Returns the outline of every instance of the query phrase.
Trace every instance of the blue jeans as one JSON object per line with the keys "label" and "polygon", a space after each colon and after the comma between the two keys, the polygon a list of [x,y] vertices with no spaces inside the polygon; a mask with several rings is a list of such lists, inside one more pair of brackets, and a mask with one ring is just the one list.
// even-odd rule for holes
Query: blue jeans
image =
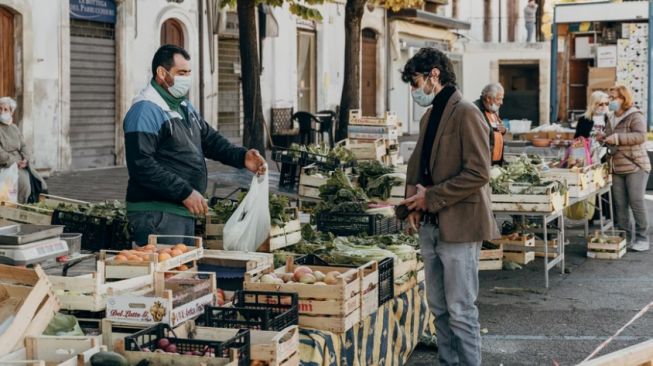
{"label": "blue jeans", "polygon": [[534,39],[535,33],[535,23],[533,22],[526,22],[525,24],[527,32],[527,42],[533,42],[536,40]]}
{"label": "blue jeans", "polygon": [[421,227],[419,232],[421,252],[425,267],[426,291],[428,304],[431,311],[435,316],[439,360],[441,365],[461,365],[476,366],[481,365],[481,340],[478,308],[475,304],[479,290],[478,269],[481,246],[482,242],[456,243],[450,243],[439,240],[439,229],[429,223]]}
{"label": "blue jeans", "polygon": [[[186,217],[158,211],[141,211],[137,212],[132,212],[128,213],[129,224],[133,242],[140,246],[147,244],[149,234],[163,235],[190,236],[195,236],[195,219],[190,217]],[[172,244],[183,243],[187,245],[194,245],[193,240],[188,238],[176,238],[160,238],[158,242],[164,244]]]}

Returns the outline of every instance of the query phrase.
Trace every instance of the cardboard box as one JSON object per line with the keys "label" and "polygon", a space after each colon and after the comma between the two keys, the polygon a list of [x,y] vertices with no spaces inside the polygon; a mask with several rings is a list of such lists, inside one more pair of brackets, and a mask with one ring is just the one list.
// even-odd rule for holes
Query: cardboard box
{"label": "cardboard box", "polygon": [[587,95],[588,101],[590,96],[594,91],[601,90],[607,92],[610,87],[614,86],[616,79],[616,68],[589,68]]}

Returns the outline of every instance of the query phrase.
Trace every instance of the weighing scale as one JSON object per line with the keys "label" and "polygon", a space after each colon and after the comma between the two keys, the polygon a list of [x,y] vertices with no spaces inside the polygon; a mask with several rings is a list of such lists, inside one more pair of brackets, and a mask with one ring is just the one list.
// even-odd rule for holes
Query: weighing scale
{"label": "weighing scale", "polygon": [[8,226],[0,227],[0,263],[5,264],[23,266],[41,263],[68,254],[68,247],[65,241],[61,240],[60,236],[63,231],[64,226],[39,225],[18,224]]}

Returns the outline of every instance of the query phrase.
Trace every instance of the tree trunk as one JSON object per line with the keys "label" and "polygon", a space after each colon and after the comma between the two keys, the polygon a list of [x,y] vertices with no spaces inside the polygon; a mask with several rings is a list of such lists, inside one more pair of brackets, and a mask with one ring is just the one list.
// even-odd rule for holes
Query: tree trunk
{"label": "tree trunk", "polygon": [[457,19],[459,18],[459,0],[452,0],[452,18]]}
{"label": "tree trunk", "polygon": [[517,42],[517,23],[519,15],[518,0],[508,0],[508,42]]}
{"label": "tree trunk", "polygon": [[241,66],[241,74],[243,101],[244,126],[243,145],[248,148],[253,148],[259,150],[263,156],[265,154],[264,129],[265,120],[263,115],[260,82],[260,71],[256,23],[256,0],[239,0],[237,3],[237,8],[239,27],[239,43]]}
{"label": "tree trunk", "polygon": [[484,0],[484,15],[483,32],[483,36],[484,42],[492,42],[493,35],[492,28],[492,20],[493,22],[492,13],[492,0]]}
{"label": "tree trunk", "polygon": [[345,12],[345,43],[344,66],[344,80],[340,103],[339,117],[339,121],[336,133],[336,142],[347,138],[348,132],[349,110],[360,108],[360,66],[361,44],[361,26],[366,0],[347,0]]}

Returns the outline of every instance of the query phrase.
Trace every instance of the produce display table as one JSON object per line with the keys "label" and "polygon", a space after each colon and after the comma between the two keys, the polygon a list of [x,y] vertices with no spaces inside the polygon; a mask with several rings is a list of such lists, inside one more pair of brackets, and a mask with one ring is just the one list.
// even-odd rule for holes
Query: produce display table
{"label": "produce display table", "polygon": [[[521,217],[522,221],[525,221],[527,217],[532,218],[541,218],[542,222],[542,232],[545,243],[542,249],[535,247],[528,248],[527,250],[536,251],[534,250],[543,251],[544,255],[544,267],[545,287],[549,288],[549,271],[558,264],[562,273],[564,274],[565,260],[564,246],[565,240],[565,234],[563,210],[558,210],[554,212],[536,212],[514,211],[509,211],[493,210],[495,215],[508,215]],[[555,258],[549,258],[549,247],[546,243],[549,237],[549,232],[555,232],[559,241],[555,253],[557,254]],[[557,227],[554,229],[550,229],[546,226],[550,223],[557,221]]]}
{"label": "produce display table", "polygon": [[334,333],[312,329],[300,329],[300,355],[301,365],[308,366],[354,366],[377,365],[398,366],[406,363],[423,333],[435,334],[434,318],[429,311],[425,295],[425,283],[421,282],[405,293],[389,301],[380,307],[377,312],[371,315],[344,333]]}

